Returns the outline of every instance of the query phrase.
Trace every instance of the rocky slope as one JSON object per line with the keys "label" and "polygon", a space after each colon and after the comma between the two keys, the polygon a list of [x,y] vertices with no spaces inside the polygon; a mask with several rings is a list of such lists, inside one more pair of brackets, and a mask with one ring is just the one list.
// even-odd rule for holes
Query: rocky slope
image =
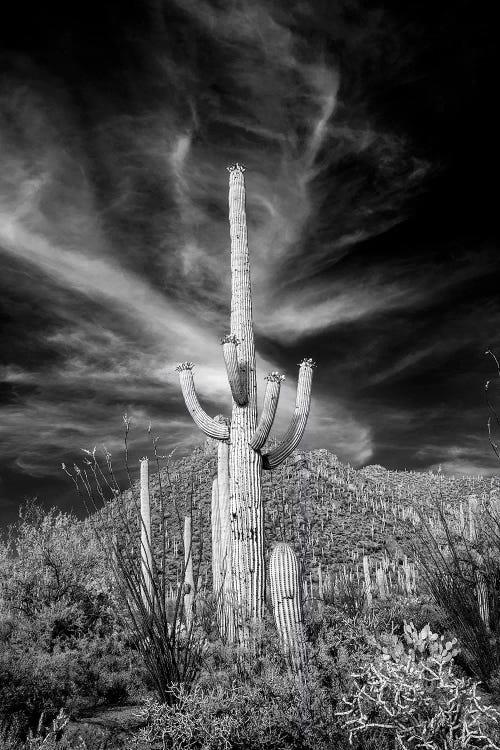
{"label": "rocky slope", "polygon": [[[318,574],[317,565],[321,563],[323,575],[334,575],[345,568],[360,568],[362,557],[366,553],[375,563],[384,557],[400,564],[408,542],[414,532],[412,521],[418,508],[424,509],[426,515],[432,515],[432,509],[440,499],[457,513],[461,503],[466,512],[469,498],[496,499],[500,494],[500,479],[464,476],[450,477],[435,473],[389,471],[380,466],[370,466],[357,470],[343,463],[327,449],[309,452],[297,451],[278,470],[263,472],[267,550],[276,541],[285,540],[293,545],[301,557],[307,577],[315,582]],[[161,548],[161,516],[164,520],[169,579],[174,587],[179,578],[182,564],[182,524],[185,513],[193,512],[194,560],[200,560],[200,577],[209,587],[211,550],[210,512],[212,482],[216,472],[216,449],[210,440],[190,456],[171,463],[158,474],[151,464],[150,479],[153,537],[158,560]],[[137,483],[120,498],[107,506],[106,515],[114,508],[115,524],[123,528],[123,516],[127,515],[128,523],[136,526],[137,552],[139,536],[138,503],[139,492]],[[127,542],[129,547],[135,547],[129,536]]]}

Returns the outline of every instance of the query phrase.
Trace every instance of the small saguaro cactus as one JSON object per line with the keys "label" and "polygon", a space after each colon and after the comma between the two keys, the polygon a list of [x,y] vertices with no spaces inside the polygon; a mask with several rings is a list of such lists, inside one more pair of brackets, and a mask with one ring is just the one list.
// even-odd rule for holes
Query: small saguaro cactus
{"label": "small saguaro cactus", "polygon": [[321,607],[324,603],[324,583],[321,562],[318,562],[317,570],[318,576],[318,601]]}
{"label": "small saguaro cactus", "polygon": [[302,589],[299,562],[293,549],[287,543],[279,542],[273,548],[270,556],[269,573],[272,605],[278,633],[286,656],[295,672],[302,672],[306,662],[305,635],[303,622],[302,601],[301,595]]}
{"label": "small saguaro cactus", "polygon": [[153,593],[154,589],[153,580],[153,564],[151,538],[151,519],[149,485],[149,462],[147,457],[140,460],[140,506],[141,528],[141,581],[142,599],[147,610],[150,610],[153,603]]}
{"label": "small saguaro cactus", "polygon": [[186,515],[184,519],[184,533],[183,537],[184,549],[184,609],[186,625],[187,630],[190,630],[193,620],[195,592],[195,586],[193,570],[192,527],[192,520],[191,515]]}
{"label": "small saguaro cactus", "polygon": [[241,644],[248,644],[250,636],[250,625],[260,625],[263,619],[265,587],[264,527],[262,493],[262,469],[274,469],[286,460],[299,443],[305,428],[310,405],[311,383],[314,364],[311,359],[304,359],[300,365],[295,411],[289,428],[281,442],[269,452],[262,453],[274,419],[283,375],[274,372],[268,375],[262,414],[259,421],[257,413],[257,390],[255,350],[252,319],[252,305],[245,205],[244,168],[238,164],[229,167],[229,216],[231,247],[231,302],[230,333],[221,339],[226,370],[232,397],[232,413],[230,422],[225,423],[209,417],[199,403],[194,386],[192,362],[183,362],[177,368],[186,405],[194,421],[205,435],[228,444],[229,487],[229,501],[231,532],[231,550],[224,553],[230,566],[236,631]]}
{"label": "small saguaro cactus", "polygon": [[364,555],[363,558],[363,568],[365,588],[366,601],[368,608],[371,608],[373,604],[372,589],[371,578],[369,566],[369,560],[368,556]]}

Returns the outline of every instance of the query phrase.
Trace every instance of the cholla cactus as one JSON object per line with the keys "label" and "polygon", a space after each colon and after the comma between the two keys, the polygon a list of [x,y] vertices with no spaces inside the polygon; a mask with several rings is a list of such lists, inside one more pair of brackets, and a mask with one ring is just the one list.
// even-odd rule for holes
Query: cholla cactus
{"label": "cholla cactus", "polygon": [[245,205],[244,168],[238,164],[229,167],[229,215],[231,246],[231,265],[232,287],[230,333],[222,338],[223,355],[232,397],[232,413],[230,423],[224,423],[208,416],[198,401],[194,385],[192,362],[183,362],[177,368],[186,405],[195,422],[206,436],[228,443],[230,521],[231,525],[231,550],[223,553],[231,566],[231,583],[238,637],[242,645],[249,642],[251,624],[258,625],[262,624],[265,596],[264,526],[262,494],[262,469],[274,469],[288,457],[299,443],[304,431],[310,406],[311,384],[314,362],[307,358],[300,365],[295,412],[289,428],[281,442],[267,454],[261,451],[268,437],[274,418],[283,376],[274,372],[268,376],[263,411],[259,421],[257,413],[256,363],[252,319],[252,305]]}
{"label": "cholla cactus", "polygon": [[[362,672],[350,675],[354,681],[348,695],[342,697],[345,709],[335,713],[344,717],[343,724],[348,731],[350,745],[355,734],[378,730],[380,745],[388,746],[389,740],[394,740],[394,748],[427,748],[431,750],[456,750],[460,748],[486,748],[500,750],[492,739],[498,736],[498,721],[500,714],[490,706],[482,705],[481,697],[476,694],[478,684],[467,678],[459,678],[454,669],[453,659],[457,652],[454,647],[455,639],[445,644],[426,626],[419,634],[414,627],[405,623],[405,637],[411,651],[407,653],[398,638],[391,653],[384,647],[382,657],[371,662]],[[422,658],[415,659],[417,652]]]}
{"label": "cholla cactus", "polygon": [[306,661],[305,638],[301,597],[302,591],[301,579],[298,559],[292,548],[287,543],[281,542],[274,546],[270,556],[269,571],[272,604],[277,628],[284,651],[294,671],[299,673],[303,671]]}

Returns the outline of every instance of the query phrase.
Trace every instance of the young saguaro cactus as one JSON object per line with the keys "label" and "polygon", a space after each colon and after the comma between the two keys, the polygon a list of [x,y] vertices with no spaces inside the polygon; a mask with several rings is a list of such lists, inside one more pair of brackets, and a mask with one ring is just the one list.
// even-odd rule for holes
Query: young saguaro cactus
{"label": "young saguaro cactus", "polygon": [[184,519],[184,532],[183,536],[184,548],[184,609],[186,625],[188,632],[192,625],[193,619],[195,595],[195,585],[193,569],[193,560],[192,521],[191,515],[186,515]]}
{"label": "young saguaro cactus", "polygon": [[272,604],[278,633],[286,655],[294,671],[298,673],[302,672],[306,663],[305,634],[304,630],[301,593],[302,589],[298,558],[293,549],[287,543],[281,542],[274,546],[270,556],[269,571]]}
{"label": "young saguaro cactus", "polygon": [[141,579],[142,599],[147,610],[150,610],[153,603],[153,594],[154,590],[153,581],[153,565],[151,535],[151,518],[149,484],[149,462],[147,457],[140,460],[140,504],[141,526]]}
{"label": "young saguaro cactus", "polygon": [[264,524],[262,494],[262,469],[274,469],[287,459],[298,444],[304,432],[310,405],[311,383],[314,364],[311,359],[304,359],[300,365],[295,412],[289,428],[281,442],[270,452],[262,453],[274,419],[283,375],[272,373],[268,376],[263,410],[259,421],[257,411],[257,389],[255,349],[252,319],[252,303],[245,203],[244,167],[236,164],[229,167],[229,216],[231,247],[231,308],[230,333],[221,339],[225,364],[232,397],[232,413],[230,423],[226,424],[209,417],[199,403],[194,386],[192,362],[183,362],[177,368],[186,405],[198,427],[209,437],[229,443],[229,495],[231,530],[231,552],[232,590],[234,597],[237,634],[241,644],[248,643],[250,634],[249,626],[261,624],[263,617],[265,593]]}

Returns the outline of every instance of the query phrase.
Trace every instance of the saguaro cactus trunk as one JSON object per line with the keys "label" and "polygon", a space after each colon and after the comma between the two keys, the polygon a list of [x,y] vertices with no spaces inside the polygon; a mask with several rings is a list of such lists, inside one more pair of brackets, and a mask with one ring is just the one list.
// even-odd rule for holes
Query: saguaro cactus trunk
{"label": "saguaro cactus trunk", "polygon": [[[262,619],[265,587],[264,531],[262,504],[262,455],[249,444],[257,428],[257,394],[255,350],[252,323],[252,307],[249,258],[245,209],[245,190],[243,170],[237,166],[230,171],[229,197],[229,214],[231,245],[232,298],[231,303],[231,341],[225,340],[223,345],[227,371],[233,397],[229,454],[230,498],[232,533],[232,544],[233,576],[237,604],[245,625]],[[231,370],[228,364],[236,358],[238,367]]]}
{"label": "saguaro cactus trunk", "polygon": [[225,441],[219,441],[217,460],[217,476],[214,480],[212,490],[212,533],[213,591],[217,598],[217,618],[219,630],[222,640],[226,642],[234,640],[232,611],[234,603],[231,563],[231,520],[229,470],[229,444]]}
{"label": "saguaro cactus trunk", "polygon": [[211,525],[212,557],[212,590],[218,602],[221,596],[221,574],[220,570],[221,550],[221,543],[220,539],[221,533],[221,527],[218,488],[218,480],[216,476],[213,481],[212,485],[211,508]]}
{"label": "saguaro cactus trunk", "polygon": [[[209,417],[198,402],[194,385],[191,362],[181,363],[177,368],[186,405],[195,422],[206,435],[228,445],[229,489],[229,503],[231,530],[230,555],[227,549],[224,554],[231,571],[231,591],[225,590],[225,598],[234,602],[234,629],[241,644],[248,644],[251,624],[258,625],[262,622],[265,596],[264,526],[262,492],[262,469],[275,469],[290,455],[303,435],[309,411],[313,362],[309,358],[301,362],[295,412],[290,427],[281,443],[267,454],[261,452],[269,435],[275,414],[283,376],[278,373],[269,374],[261,419],[257,421],[257,391],[255,350],[252,321],[252,303],[245,203],[244,167],[238,164],[229,167],[229,216],[231,247],[231,267],[232,287],[230,333],[222,338],[223,355],[232,396],[232,412],[230,423]],[[220,524],[223,506],[221,495],[226,485],[218,481]],[[213,569],[221,570],[220,562]],[[217,511],[213,520],[217,524]]]}

